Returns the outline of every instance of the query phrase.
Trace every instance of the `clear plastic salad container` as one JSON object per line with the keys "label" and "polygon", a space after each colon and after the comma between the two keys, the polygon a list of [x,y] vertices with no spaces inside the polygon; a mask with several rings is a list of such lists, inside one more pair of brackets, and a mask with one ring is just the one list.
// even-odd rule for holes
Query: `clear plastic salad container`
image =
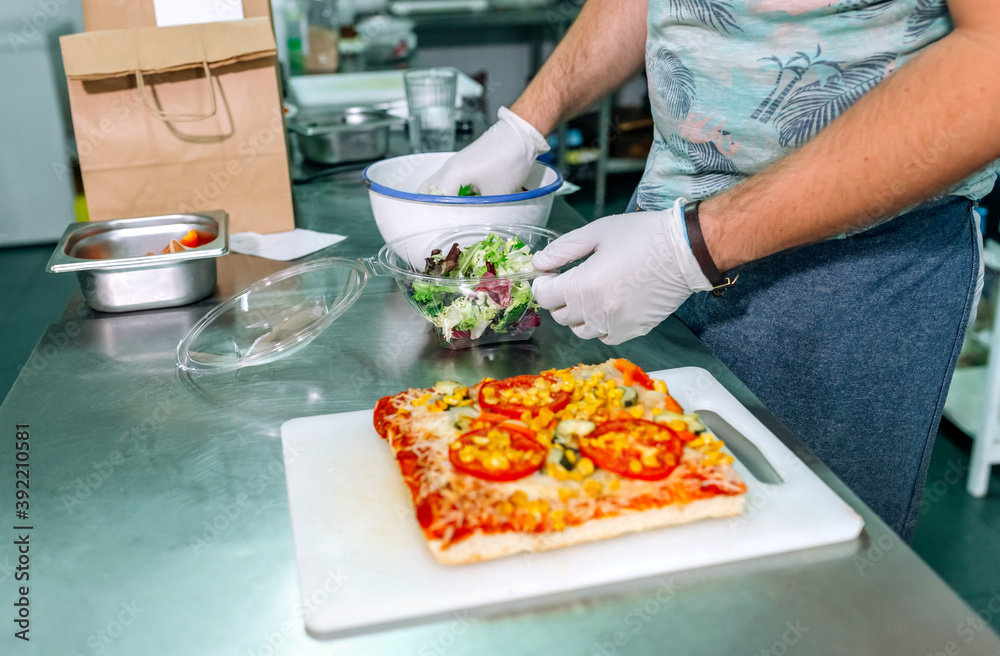
{"label": "clear plastic salad container", "polygon": [[529,339],[541,320],[540,310],[531,292],[531,282],[544,273],[531,267],[531,256],[559,236],[556,232],[540,227],[522,225],[510,226],[479,225],[447,229],[400,238],[386,244],[377,255],[378,266],[394,278],[409,304],[435,328],[441,347],[457,349],[478,345]]}
{"label": "clear plastic salad container", "polygon": [[260,280],[211,309],[178,344],[176,355],[179,368],[195,374],[220,373],[275,362],[304,348],[354,304],[371,276],[392,275],[410,305],[435,328],[442,347],[457,349],[482,344],[528,339],[542,319],[531,291],[531,281],[544,273],[531,267],[531,256],[560,235],[548,229],[524,225],[477,225],[422,233],[388,242],[374,257],[359,259],[336,257],[320,259],[293,266]]}

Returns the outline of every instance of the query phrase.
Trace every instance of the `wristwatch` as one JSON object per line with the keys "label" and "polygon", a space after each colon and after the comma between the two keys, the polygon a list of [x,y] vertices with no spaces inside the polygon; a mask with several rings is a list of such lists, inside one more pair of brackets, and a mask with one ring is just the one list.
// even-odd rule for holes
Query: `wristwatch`
{"label": "wristwatch", "polygon": [[691,250],[703,273],[713,287],[711,291],[714,296],[721,297],[731,287],[735,284],[740,275],[729,277],[719,271],[710,254],[701,231],[698,212],[701,200],[688,203],[683,207],[683,216],[686,230]]}

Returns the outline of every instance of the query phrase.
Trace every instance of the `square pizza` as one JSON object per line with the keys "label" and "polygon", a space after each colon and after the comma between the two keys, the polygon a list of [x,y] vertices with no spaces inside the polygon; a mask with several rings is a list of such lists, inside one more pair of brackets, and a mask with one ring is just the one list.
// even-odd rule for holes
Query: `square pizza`
{"label": "square pizza", "polygon": [[741,515],[747,490],[723,445],[693,414],[689,414],[672,398],[664,382],[650,378],[642,369],[627,360],[614,359],[598,365],[584,365],[497,380],[487,378],[469,387],[455,381],[439,381],[433,388],[413,389],[379,399],[374,416],[375,429],[391,446],[431,552],[441,564],[463,564],[525,552],[546,550],[709,518]]}

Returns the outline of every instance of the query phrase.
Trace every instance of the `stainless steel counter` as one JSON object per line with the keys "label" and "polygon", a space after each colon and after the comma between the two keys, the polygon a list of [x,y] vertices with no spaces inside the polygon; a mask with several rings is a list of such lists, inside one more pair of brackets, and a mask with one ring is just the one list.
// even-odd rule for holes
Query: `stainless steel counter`
{"label": "stainless steel counter", "polygon": [[[408,308],[391,280],[374,279],[355,306],[305,350],[277,364],[196,380],[180,375],[173,362],[176,343],[214,300],[183,308],[112,316],[93,313],[73,298],[60,322],[50,325],[0,411],[0,490],[4,525],[0,551],[0,598],[6,611],[0,654],[203,654],[220,655],[407,654],[710,654],[999,654],[1000,641],[950,589],[821,465],[679,322],[670,319],[649,335],[616,348],[581,340],[547,318],[530,342],[454,352],[439,349],[425,325]],[[492,612],[459,614],[448,621],[329,642],[318,642],[305,634],[297,584],[279,435],[281,423],[295,417],[370,408],[379,396],[446,378],[470,381],[625,356],[650,369],[695,365],[709,370],[866,518],[867,530],[857,542],[584,591]],[[317,255],[367,256],[381,244],[356,172],[296,188],[302,226],[347,234],[349,239]],[[218,299],[285,264],[232,254],[221,260]],[[15,425],[30,426],[30,517],[15,520]],[[30,643],[14,639],[17,587],[29,585]],[[16,525],[29,525],[29,581],[14,581],[18,559]],[[549,225],[563,231],[581,224],[581,218],[559,199]],[[351,581],[331,572],[330,594]]]}

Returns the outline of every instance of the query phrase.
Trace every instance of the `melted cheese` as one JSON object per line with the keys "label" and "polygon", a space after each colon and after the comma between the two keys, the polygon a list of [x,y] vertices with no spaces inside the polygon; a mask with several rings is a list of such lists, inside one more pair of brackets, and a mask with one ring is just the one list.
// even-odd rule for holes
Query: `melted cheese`
{"label": "melted cheese", "polygon": [[[405,475],[418,509],[425,503],[433,506],[433,519],[424,529],[430,539],[441,539],[446,547],[456,535],[460,537],[476,531],[488,532],[560,530],[595,518],[689,501],[710,496],[743,494],[747,490],[730,463],[717,457],[721,443],[710,434],[704,432],[697,441],[697,448],[685,444],[681,462],[668,477],[660,481],[646,481],[624,477],[599,468],[583,480],[558,480],[545,473],[545,467],[527,477],[511,482],[487,481],[456,471],[449,460],[449,445],[461,434],[454,424],[461,414],[471,414],[468,406],[441,411],[435,401],[433,389],[412,389],[393,397],[392,404],[399,412],[386,417],[386,435],[398,457],[413,459],[412,473]],[[582,385],[597,372],[606,380],[622,386],[624,380],[620,372],[609,362],[594,366],[573,368],[569,373]],[[637,388],[643,418],[651,420],[665,411],[666,393]],[[697,419],[692,415],[676,415],[693,428]],[[479,385],[470,390],[470,398],[477,398]]]}

